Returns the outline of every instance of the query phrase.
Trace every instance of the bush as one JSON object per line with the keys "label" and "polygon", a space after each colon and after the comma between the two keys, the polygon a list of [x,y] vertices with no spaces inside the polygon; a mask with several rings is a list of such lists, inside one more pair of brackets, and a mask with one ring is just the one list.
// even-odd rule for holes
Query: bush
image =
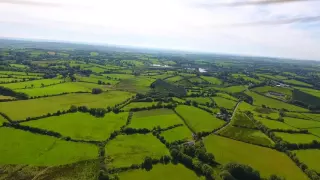
{"label": "bush", "polygon": [[98,88],[93,88],[92,90],[92,94],[99,94],[103,92],[102,89]]}

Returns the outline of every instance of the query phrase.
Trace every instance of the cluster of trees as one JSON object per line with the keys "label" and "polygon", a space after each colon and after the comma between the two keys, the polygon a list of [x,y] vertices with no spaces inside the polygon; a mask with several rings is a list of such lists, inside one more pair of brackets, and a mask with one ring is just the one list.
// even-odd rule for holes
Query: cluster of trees
{"label": "cluster of trees", "polygon": [[102,89],[98,88],[93,88],[92,90],[92,94],[100,94],[104,91]]}
{"label": "cluster of trees", "polygon": [[84,113],[88,112],[93,116],[100,117],[104,117],[104,116],[108,111],[106,109],[102,108],[89,108],[85,106],[81,106],[77,107],[73,105],[71,106],[69,111],[72,112],[78,112],[76,111],[82,112],[86,112]]}
{"label": "cluster of trees", "polygon": [[176,86],[170,83],[160,79],[157,79],[157,80],[150,85],[150,86],[153,90],[152,94],[153,96],[168,97],[166,96],[173,97],[183,97],[187,95],[187,92],[185,88],[180,86]]}
{"label": "cluster of trees", "polygon": [[148,107],[132,108],[129,110],[133,112],[140,111],[149,110],[163,108],[173,109],[178,106],[176,105],[178,104],[170,104],[162,105],[162,103],[158,103],[157,105],[152,104],[154,105]]}
{"label": "cluster of trees", "polygon": [[0,94],[2,95],[16,97],[14,98],[25,100],[23,99],[28,99],[28,95],[24,93],[20,92],[16,92],[8,88],[1,86],[0,87]]}
{"label": "cluster of trees", "polygon": [[238,98],[238,99],[246,102],[247,103],[252,105],[253,103],[253,98],[252,97],[248,95],[243,92],[237,92],[239,93],[234,93],[234,96]]}
{"label": "cluster of trees", "polygon": [[292,99],[292,103],[314,111],[316,110],[320,110],[320,98],[307,93],[301,91],[297,89],[295,89],[293,90]]}
{"label": "cluster of trees", "polygon": [[[61,92],[63,93],[55,94],[48,95],[38,96],[33,96],[28,98],[30,99],[34,99],[46,97],[51,97],[63,95],[68,94],[72,94],[67,92]],[[79,92],[71,92],[74,93],[89,93],[87,92],[77,91]]]}
{"label": "cluster of trees", "polygon": [[183,145],[170,146],[170,153],[174,161],[176,161],[180,162],[186,166],[187,167],[197,172],[198,173],[205,175],[208,179],[213,179],[215,178],[211,175],[213,174],[213,170],[212,166],[215,166],[216,164],[213,153],[207,153],[205,148],[201,145],[198,144],[194,145],[185,144]]}

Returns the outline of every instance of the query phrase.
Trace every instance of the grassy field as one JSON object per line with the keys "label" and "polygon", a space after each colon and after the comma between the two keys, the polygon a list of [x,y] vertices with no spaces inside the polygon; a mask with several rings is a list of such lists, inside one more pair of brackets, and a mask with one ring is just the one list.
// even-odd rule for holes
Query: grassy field
{"label": "grassy field", "polygon": [[0,84],[2,84],[10,82],[20,82],[23,80],[21,79],[12,78],[2,77],[4,78],[0,78]]}
{"label": "grassy field", "polygon": [[158,164],[160,165],[154,165],[152,169],[149,171],[143,170],[136,170],[124,172],[120,173],[119,176],[121,180],[152,180],[150,179],[157,180],[161,180],[165,177],[166,180],[171,180],[182,179],[186,180],[205,179],[202,177],[197,176],[193,171],[192,171],[183,166],[184,165],[178,164],[177,165],[171,164],[164,165]]}
{"label": "grassy field", "polygon": [[[91,108],[105,108],[109,106],[113,106],[118,103],[122,102],[128,98],[132,97],[133,93],[118,91],[111,91],[96,95],[90,94],[70,94],[52,97],[35,99],[19,101],[4,102],[0,102],[1,111],[7,115],[14,120],[22,120],[28,117],[34,117],[56,112],[59,110],[65,110],[69,109],[71,105],[82,106],[87,106]],[[19,113],[16,113],[18,107],[23,107],[19,109]]]}
{"label": "grassy field", "polygon": [[7,122],[7,121],[4,117],[0,115],[0,126],[4,123],[2,122]]}
{"label": "grassy field", "polygon": [[125,110],[123,111],[128,111],[133,108],[137,108],[150,107],[153,105],[155,105],[159,102],[132,102],[121,109]]}
{"label": "grassy field", "polygon": [[227,109],[233,109],[237,103],[237,102],[231,100],[216,96],[217,97],[213,97],[214,102],[219,106],[217,107],[223,107]]}
{"label": "grassy field", "polygon": [[171,98],[173,99],[173,101],[180,103],[184,103],[185,101],[185,100],[175,97]]}
{"label": "grassy field", "polygon": [[28,67],[28,66],[21,64],[10,64],[11,68],[12,67],[23,69],[27,69]]}
{"label": "grassy field", "polygon": [[42,73],[37,73],[25,72],[11,71],[0,71],[0,74],[11,75],[30,75],[37,76],[41,76],[44,74]]}
{"label": "grassy field", "polygon": [[39,88],[43,85],[47,85],[56,84],[62,82],[62,80],[60,79],[42,79],[40,80],[36,80],[23,82],[13,83],[6,84],[2,84],[3,87],[6,87],[12,89],[22,89],[26,87],[29,88],[31,88],[33,84],[34,89],[35,88]]}
{"label": "grassy field", "polygon": [[283,80],[283,82],[289,84],[298,85],[312,87],[312,86],[313,85],[309,84],[299,81],[292,79],[290,80]]}
{"label": "grassy field", "polygon": [[225,122],[219,119],[212,115],[207,112],[197,108],[190,106],[181,105],[176,108],[177,113],[181,115],[185,120],[188,125],[192,130],[196,132],[207,131],[211,131],[222,126]]}
{"label": "grassy field", "polygon": [[164,155],[168,155],[169,153],[167,148],[155,137],[151,134],[141,135],[143,134],[135,134],[133,135],[122,135],[118,136],[113,140],[108,143],[106,147],[106,154],[108,155],[107,164],[108,167],[125,167],[130,166],[133,164],[141,164],[146,156],[155,158],[159,158]]}
{"label": "grassy field", "polygon": [[319,161],[320,157],[320,150],[318,149],[308,149],[306,150],[297,150],[293,151],[297,156],[299,160],[306,164],[308,167],[309,168],[314,170],[318,173],[320,173],[320,168],[318,159]]}
{"label": "grassy field", "polygon": [[103,76],[108,77],[109,77],[119,80],[124,80],[131,79],[135,78],[135,76],[130,74],[103,74]]}
{"label": "grassy field", "polygon": [[130,91],[131,92],[142,93],[146,93],[150,90],[150,86],[154,81],[155,80],[150,78],[144,77],[138,77],[134,78],[120,81],[121,82],[117,84],[116,88],[122,90]]}
{"label": "grassy field", "polygon": [[274,120],[270,120],[256,116],[254,118],[259,121],[268,128],[272,130],[275,129],[290,130],[297,130],[297,129],[286,124],[282,122]]}
{"label": "grassy field", "polygon": [[320,128],[311,128],[313,129],[308,129],[309,132],[319,137],[320,137]]}
{"label": "grassy field", "polygon": [[215,77],[203,76],[200,77],[205,80],[211,84],[218,85],[222,84],[222,81],[219,79]]}
{"label": "grassy field", "polygon": [[224,88],[214,88],[225,92],[231,93],[234,93],[241,92],[247,89],[247,87],[245,86],[240,85],[238,86],[232,86]]}
{"label": "grassy field", "polygon": [[119,130],[121,126],[125,125],[129,113],[121,113],[117,114],[111,113],[106,114],[103,118],[97,118],[87,113],[76,112],[78,113],[74,113],[58,116],[54,116],[34,121],[30,121],[22,124],[29,126],[53,131],[58,132],[64,136],[70,137],[74,139],[85,140],[93,140],[102,141],[107,139],[114,130]]}
{"label": "grassy field", "polygon": [[0,100],[11,100],[16,98],[10,96],[6,96],[0,95]]}
{"label": "grassy field", "polygon": [[237,78],[242,78],[246,81],[247,81],[254,83],[258,83],[256,84],[261,83],[261,81],[257,79],[247,76],[243,74],[232,74],[232,77]]}
{"label": "grassy field", "polygon": [[216,93],[217,96],[222,97],[228,99],[235,100],[233,101],[238,101],[238,99],[228,94],[224,93]]}
{"label": "grassy field", "polygon": [[219,134],[223,136],[228,137],[242,141],[246,142],[250,142],[250,143],[262,145],[270,147],[274,146],[274,142],[264,134],[261,131],[252,129],[236,127],[230,125],[228,126],[220,131],[219,130]]}
{"label": "grassy field", "polygon": [[114,85],[118,83],[119,81],[112,79],[108,79],[104,76],[99,76],[91,74],[89,77],[85,76],[76,75],[78,76],[76,76],[77,80],[86,82],[95,83],[96,83],[97,85],[98,81],[100,81],[108,85],[111,84],[109,85]]}
{"label": "grassy field", "polygon": [[286,103],[285,103],[281,101],[266,97],[253,92],[247,91],[246,90],[246,94],[252,97],[253,99],[253,104],[259,106],[265,105],[272,108],[281,109],[283,108],[292,111],[298,111],[305,112],[309,110],[303,108]]}
{"label": "grassy field", "polygon": [[165,131],[161,133],[161,136],[163,136],[167,142],[168,141],[170,143],[179,140],[192,140],[192,132],[185,126],[181,126],[170,130]]}
{"label": "grassy field", "polygon": [[183,79],[185,77],[179,76],[176,76],[166,79],[166,81],[171,82],[175,82]]}
{"label": "grassy field", "polygon": [[91,92],[93,88],[98,88],[103,90],[107,90],[108,89],[106,86],[102,85],[95,84],[91,83],[77,82],[66,82],[68,83],[64,83],[50,86],[41,88],[23,89],[16,90],[17,92],[21,92],[26,94],[30,97],[41,96],[50,95],[54,95],[64,93],[83,92]]}
{"label": "grassy field", "polygon": [[178,124],[183,124],[183,122],[172,110],[166,109],[156,109],[154,110],[144,111],[134,112],[130,125],[128,127],[139,129],[143,128],[152,129],[155,127],[159,126],[162,128],[164,128]]}
{"label": "grassy field", "polygon": [[284,117],[284,121],[285,123],[290,125],[291,126],[298,128],[305,129],[319,127],[320,129],[320,122],[318,121],[309,120],[293,118],[289,117]]}
{"label": "grassy field", "polygon": [[272,174],[277,174],[284,177],[289,180],[307,180],[308,178],[294,163],[293,161],[283,153],[271,149],[253,145],[218,136],[214,135],[211,135],[204,138],[205,148],[206,146],[207,151],[213,153],[215,156],[216,161],[222,164],[225,164],[229,162],[235,162],[249,165],[255,169],[259,170],[262,177],[268,177]]}
{"label": "grassy field", "polygon": [[79,161],[93,159],[97,158],[98,152],[98,148],[94,145],[71,142],[61,140],[48,136],[39,135],[33,134],[29,132],[7,128],[2,127],[0,130],[0,135],[1,139],[0,144],[0,164],[25,164],[43,166],[61,165],[64,164],[73,163]]}
{"label": "grassy field", "polygon": [[251,119],[244,113],[237,111],[233,118],[231,122],[231,125],[246,126],[244,127],[251,128],[256,128],[256,127]]}
{"label": "grassy field", "polygon": [[320,91],[318,90],[309,88],[295,87],[295,88],[300,90],[301,91],[306,92],[304,93],[308,93],[314,96],[319,97],[320,97]]}
{"label": "grassy field", "polygon": [[252,91],[260,92],[261,93],[274,92],[281,93],[283,94],[291,97],[292,95],[292,89],[290,88],[279,87],[273,86],[265,86],[261,87],[253,88]]}
{"label": "grassy field", "polygon": [[320,138],[310,134],[294,134],[278,132],[275,132],[275,134],[276,136],[281,138],[285,141],[289,143],[293,143],[300,144],[298,143],[306,144],[310,143],[314,140],[320,141]]}
{"label": "grassy field", "polygon": [[212,103],[211,99],[207,97],[189,97],[185,99],[187,100],[194,101],[198,103],[199,104],[201,104]]}

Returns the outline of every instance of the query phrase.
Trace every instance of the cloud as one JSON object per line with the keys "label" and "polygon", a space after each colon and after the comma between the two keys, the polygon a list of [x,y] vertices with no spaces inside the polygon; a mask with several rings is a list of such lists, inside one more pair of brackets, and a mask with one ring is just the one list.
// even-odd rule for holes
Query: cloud
{"label": "cloud", "polygon": [[287,3],[302,2],[319,1],[317,0],[249,0],[245,1],[235,1],[227,3],[210,3],[212,2],[206,3],[197,3],[197,6],[202,7],[210,8],[215,7],[232,7],[249,6],[265,5],[274,4],[282,4]]}
{"label": "cloud", "polygon": [[53,7],[57,7],[61,5],[60,4],[48,2],[27,0],[0,0],[0,3],[7,4],[20,5],[37,6]]}

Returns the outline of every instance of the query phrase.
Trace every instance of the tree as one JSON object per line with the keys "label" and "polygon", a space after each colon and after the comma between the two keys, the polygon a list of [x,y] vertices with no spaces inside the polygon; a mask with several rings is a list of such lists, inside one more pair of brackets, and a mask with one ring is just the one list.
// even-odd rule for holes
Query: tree
{"label": "tree", "polygon": [[142,167],[146,169],[147,170],[151,170],[152,168],[152,158],[148,156],[147,157],[146,156],[142,165]]}
{"label": "tree", "polygon": [[206,164],[203,164],[201,168],[202,173],[207,177],[211,177],[213,172],[213,171],[212,167]]}
{"label": "tree", "polygon": [[98,88],[93,88],[92,90],[92,94],[99,94],[103,92],[102,89]]}
{"label": "tree", "polygon": [[255,170],[251,167],[247,165],[245,165],[234,163],[229,163],[224,166],[225,171],[226,170],[229,171],[229,172],[232,176],[238,180],[249,180],[247,179],[254,180],[260,180],[260,174],[259,172]]}
{"label": "tree", "polygon": [[45,86],[42,82],[41,85],[41,87],[44,87]]}

